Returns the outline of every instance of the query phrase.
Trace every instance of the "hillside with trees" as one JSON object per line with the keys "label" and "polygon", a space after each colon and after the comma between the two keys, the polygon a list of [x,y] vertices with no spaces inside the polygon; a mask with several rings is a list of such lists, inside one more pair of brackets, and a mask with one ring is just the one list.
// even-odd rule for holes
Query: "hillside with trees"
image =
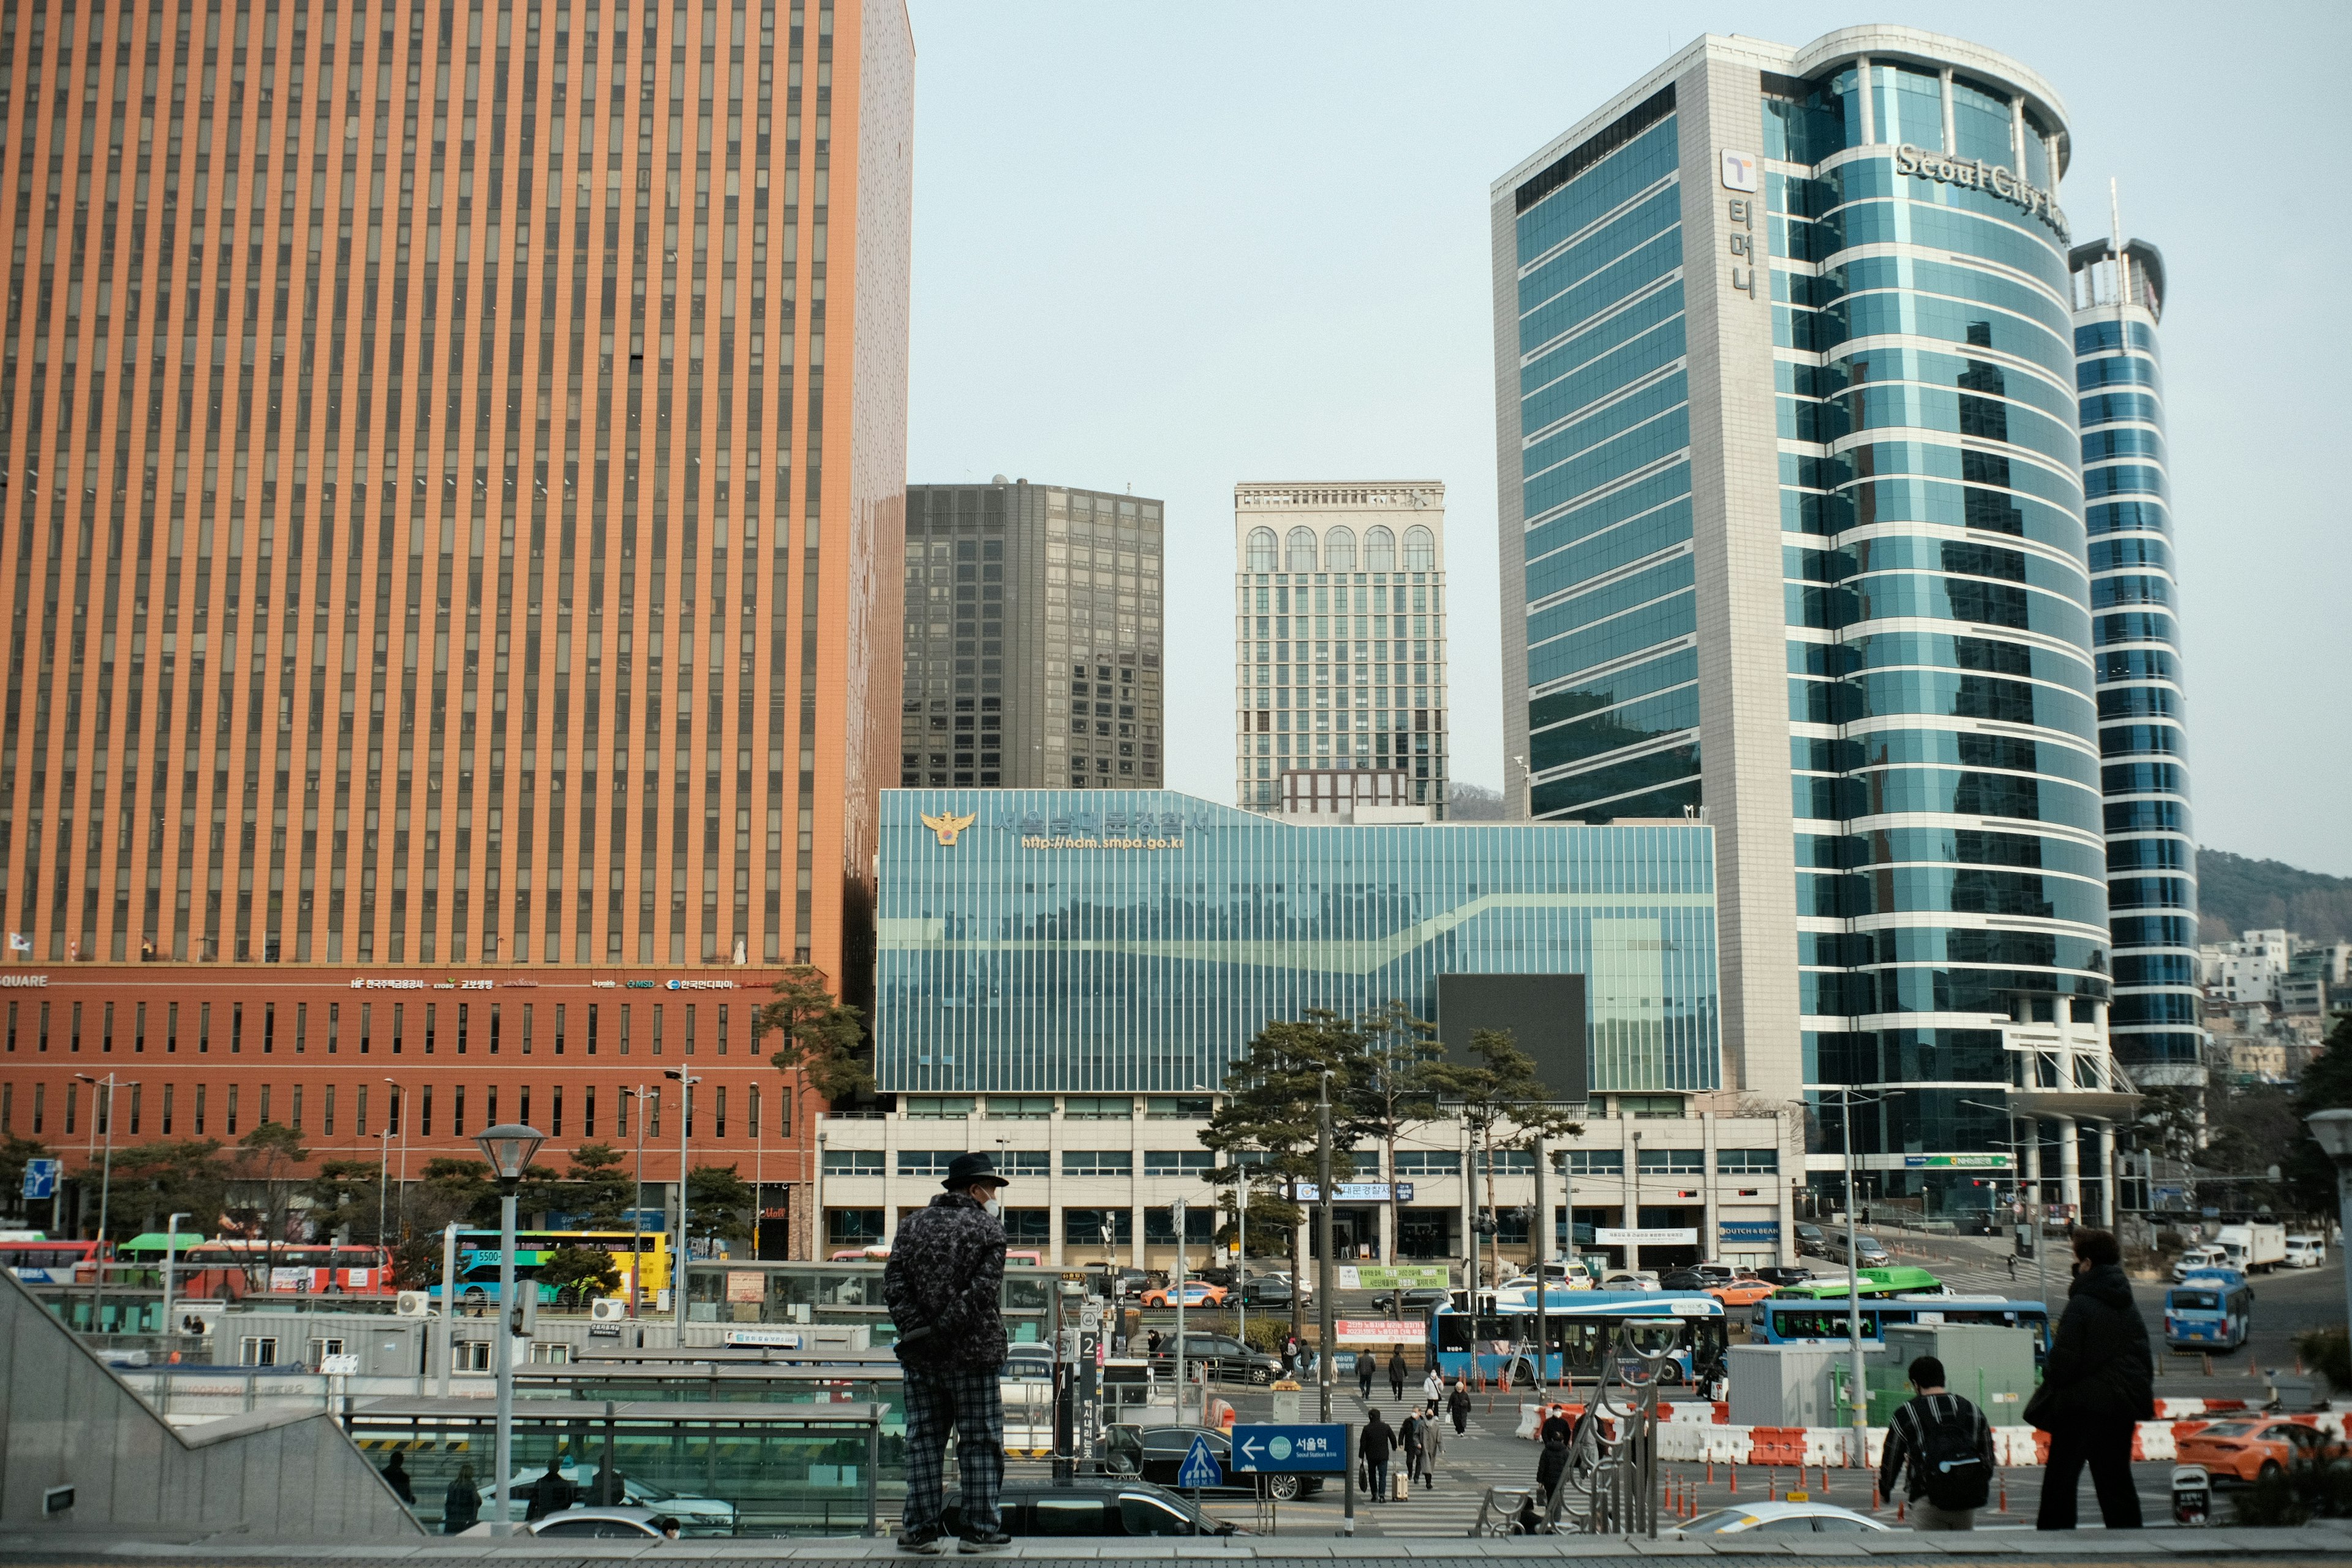
{"label": "hillside with trees", "polygon": [[2228,941],[2245,930],[2283,929],[2298,932],[2306,940],[2322,942],[2352,940],[2352,879],[2304,870],[2275,860],[2257,860],[2210,848],[2200,848],[2198,858],[2202,941]]}

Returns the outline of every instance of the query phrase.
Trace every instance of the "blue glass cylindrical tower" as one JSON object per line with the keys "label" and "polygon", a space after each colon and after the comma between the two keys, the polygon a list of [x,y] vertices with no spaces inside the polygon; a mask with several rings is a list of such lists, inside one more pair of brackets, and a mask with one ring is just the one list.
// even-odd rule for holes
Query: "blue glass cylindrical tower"
{"label": "blue glass cylindrical tower", "polygon": [[2156,336],[2165,293],[2164,260],[2154,246],[2134,240],[2081,245],[2071,253],[2074,339],[2092,593],[2092,626],[2114,957],[2111,1043],[2116,1058],[2138,1083],[2198,1087],[2204,1083],[2197,947],[2199,923],[2179,640],[2178,581],[2167,471],[2161,379]]}
{"label": "blue glass cylindrical tower", "polygon": [[[1873,1094],[1854,1130],[1871,1196],[1943,1212],[1993,1208],[2004,1184],[1969,1153],[2009,1142],[2008,1093],[2104,1081],[2108,973],[2105,872],[2076,416],[2067,220],[2053,198],[2065,133],[2050,99],[1980,54],[1962,62],[1908,50],[1851,59],[1766,89],[1765,149],[1782,413],[1783,509],[1807,1095],[1820,1100],[1844,1085]],[[2071,1120],[2042,1127],[2068,1202],[2097,1201],[2078,1175],[2098,1163]],[[1820,1149],[1834,1150],[1843,1117],[1825,1108]]]}

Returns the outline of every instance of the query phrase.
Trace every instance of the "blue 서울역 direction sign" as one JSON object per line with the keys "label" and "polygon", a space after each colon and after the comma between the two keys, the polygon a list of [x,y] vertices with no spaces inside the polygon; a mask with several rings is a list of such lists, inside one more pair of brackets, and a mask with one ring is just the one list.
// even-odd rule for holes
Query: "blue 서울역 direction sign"
{"label": "blue \uc11c\uc6b8\uc5ed direction sign", "polygon": [[1209,1448],[1204,1436],[1197,1436],[1180,1469],[1177,1483],[1180,1488],[1221,1487],[1223,1479],[1223,1471]]}
{"label": "blue \uc11c\uc6b8\uc5ed direction sign", "polygon": [[54,1158],[27,1159],[23,1171],[21,1196],[27,1200],[54,1198],[62,1172],[62,1160]]}
{"label": "blue \uc11c\uc6b8\uc5ed direction sign", "polygon": [[1235,1425],[1231,1433],[1233,1467],[1236,1473],[1344,1473],[1346,1467],[1346,1428],[1339,1424]]}

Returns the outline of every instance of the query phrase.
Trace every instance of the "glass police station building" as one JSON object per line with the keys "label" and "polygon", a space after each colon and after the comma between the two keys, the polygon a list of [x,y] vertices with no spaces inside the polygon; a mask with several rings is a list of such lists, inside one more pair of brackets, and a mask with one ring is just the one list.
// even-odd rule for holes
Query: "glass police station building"
{"label": "glass police station building", "polygon": [[[1205,1247],[1214,1224],[1199,1133],[1229,1069],[1264,1025],[1320,1008],[1361,1016],[1395,1004],[1436,1021],[1441,974],[1576,974],[1584,977],[1587,1135],[1562,1156],[1550,1191],[1562,1239],[1570,1221],[1561,1182],[1571,1176],[1580,1240],[1622,1227],[1628,1205],[1662,1228],[1689,1231],[1688,1252],[1777,1254],[1784,1189],[1777,1174],[1782,1118],[1716,1114],[1720,1086],[1712,830],[1696,820],[1635,824],[1310,826],[1160,791],[901,790],[882,795],[877,1001],[877,1079],[896,1107],[883,1118],[827,1118],[821,1201],[836,1247],[885,1240],[898,1214],[928,1201],[948,1158],[969,1147],[1002,1156],[1015,1184],[1005,1200],[1016,1246],[1074,1258],[1173,1256],[1172,1200],[1189,1199],[1188,1238]],[[1379,1204],[1342,1213],[1341,1256],[1458,1256],[1468,1194],[1462,1130],[1449,1121],[1416,1131],[1388,1173],[1376,1149],[1355,1154],[1355,1179],[1414,1184],[1400,1236]],[[1500,1207],[1532,1198],[1532,1162],[1505,1158]]]}

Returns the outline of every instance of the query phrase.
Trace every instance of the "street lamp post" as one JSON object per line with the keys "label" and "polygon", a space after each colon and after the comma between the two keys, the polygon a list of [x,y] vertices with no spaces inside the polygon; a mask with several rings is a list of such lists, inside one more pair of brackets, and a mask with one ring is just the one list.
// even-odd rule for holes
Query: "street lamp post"
{"label": "street lamp post", "polygon": [[113,1092],[119,1086],[115,1073],[110,1072],[103,1080],[77,1073],[76,1078],[93,1086],[95,1101],[98,1090],[103,1089],[104,1098],[100,1118],[102,1127],[104,1151],[101,1170],[101,1200],[96,1240],[90,1324],[90,1332],[100,1332],[106,1268],[106,1237],[110,1194],[110,1163],[112,1135],[111,1100]]}
{"label": "street lamp post", "polygon": [[677,1267],[673,1282],[673,1314],[678,1335],[678,1348],[684,1348],[684,1325],[687,1320],[687,1288],[690,1279],[690,1241],[688,1234],[688,1128],[692,1086],[703,1080],[681,1068],[665,1070],[665,1077],[680,1083],[678,1115],[679,1157],[677,1250]]}
{"label": "street lamp post", "polygon": [[173,1317],[178,1225],[182,1220],[193,1217],[191,1213],[184,1211],[172,1213],[167,1218],[166,1239],[167,1244],[163,1272],[160,1328],[166,1339],[167,1364],[169,1360],[170,1338],[173,1333]]}
{"label": "street lamp post", "polygon": [[406,1156],[408,1152],[408,1134],[409,1120],[406,1112],[405,1088],[396,1080],[387,1078],[384,1081],[394,1089],[394,1119],[398,1125],[403,1157],[398,1171],[398,1195],[394,1202],[394,1215],[403,1241],[406,1239],[404,1211]]}
{"label": "street lamp post", "polygon": [[379,1247],[384,1246],[386,1236],[386,1219],[389,1185],[389,1152],[393,1132],[393,1127],[388,1123],[379,1131],[380,1150],[379,1174],[379,1221],[375,1239]]}
{"label": "street lamp post", "polygon": [[633,1321],[637,1317],[637,1299],[643,1284],[642,1207],[644,1178],[644,1151],[646,1087],[641,1084],[634,1089],[624,1089],[621,1092],[625,1099],[634,1101],[636,1127],[635,1152],[636,1156],[635,1184],[631,1207],[632,1224],[632,1261],[626,1315]]}
{"label": "street lamp post", "polygon": [[[2340,1223],[2348,1241],[2352,1241],[2352,1108],[2318,1110],[2305,1120],[2312,1135],[2336,1166]],[[2347,1306],[2352,1306],[2352,1247],[2339,1246],[2346,1279]]]}
{"label": "street lamp post", "polygon": [[511,1458],[513,1412],[513,1339],[520,1333],[521,1311],[515,1299],[516,1274],[517,1184],[544,1137],[534,1129],[520,1124],[504,1124],[483,1131],[476,1139],[496,1176],[500,1194],[501,1237],[499,1301],[507,1331],[499,1339],[496,1362],[496,1436],[493,1536],[510,1535]]}

